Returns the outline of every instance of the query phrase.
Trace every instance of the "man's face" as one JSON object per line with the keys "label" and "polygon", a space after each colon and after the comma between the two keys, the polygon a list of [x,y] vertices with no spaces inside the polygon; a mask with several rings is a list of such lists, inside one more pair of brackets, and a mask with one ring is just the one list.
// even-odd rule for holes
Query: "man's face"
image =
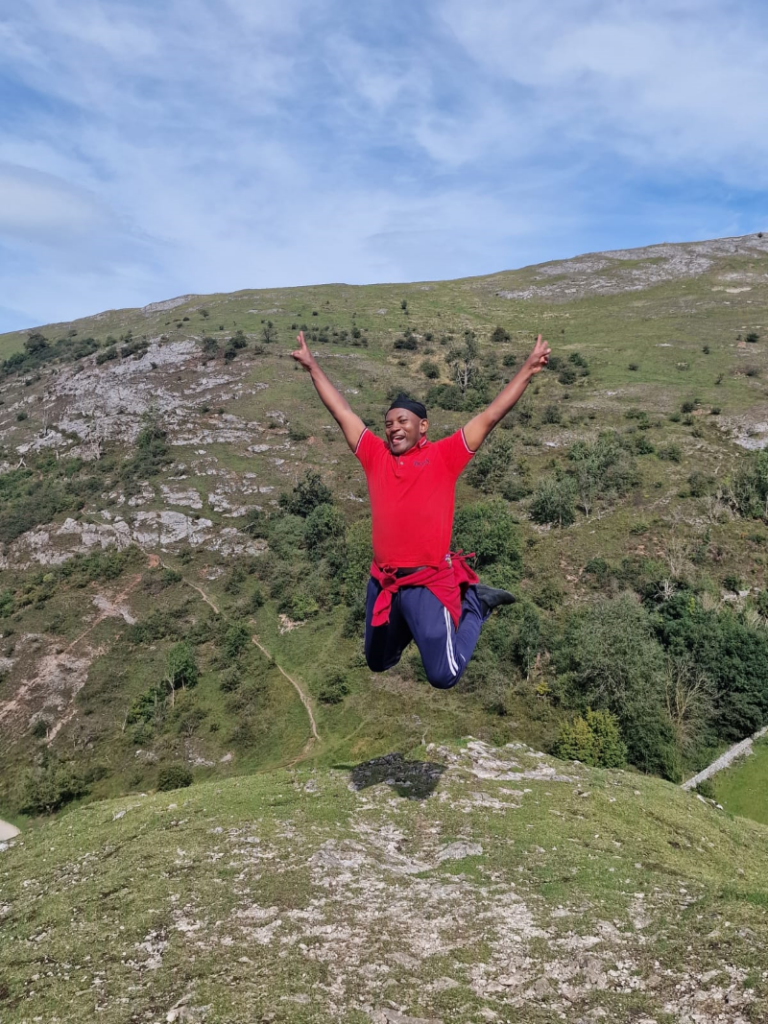
{"label": "man's face", "polygon": [[409,410],[396,408],[387,412],[385,419],[385,431],[386,439],[392,453],[396,455],[405,453],[420,441],[421,437],[425,435],[428,427],[428,419],[421,419],[414,413]]}

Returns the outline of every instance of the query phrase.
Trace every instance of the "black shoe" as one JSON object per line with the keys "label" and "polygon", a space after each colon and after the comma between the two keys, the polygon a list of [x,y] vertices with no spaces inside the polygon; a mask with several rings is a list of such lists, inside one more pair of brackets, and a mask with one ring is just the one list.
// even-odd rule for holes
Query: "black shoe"
{"label": "black shoe", "polygon": [[515,603],[516,597],[511,593],[502,589],[496,589],[478,582],[476,586],[477,594],[480,602],[484,617],[487,617],[494,608],[500,606]]}

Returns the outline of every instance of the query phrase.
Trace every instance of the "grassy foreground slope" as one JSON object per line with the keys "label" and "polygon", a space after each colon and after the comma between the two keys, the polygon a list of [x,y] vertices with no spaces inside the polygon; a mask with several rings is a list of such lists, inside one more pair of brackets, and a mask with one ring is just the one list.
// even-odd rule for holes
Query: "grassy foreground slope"
{"label": "grassy foreground slope", "polygon": [[768,830],[731,817],[659,780],[549,760],[517,743],[501,749],[467,741],[351,769],[303,769],[207,783],[171,793],[135,796],[84,806],[20,837],[0,855],[0,1019],[5,1024],[38,1021],[54,1024],[197,1021],[211,1024],[265,1022],[360,1024],[583,1021],[758,1024],[768,1013],[768,981],[764,953],[768,932]]}

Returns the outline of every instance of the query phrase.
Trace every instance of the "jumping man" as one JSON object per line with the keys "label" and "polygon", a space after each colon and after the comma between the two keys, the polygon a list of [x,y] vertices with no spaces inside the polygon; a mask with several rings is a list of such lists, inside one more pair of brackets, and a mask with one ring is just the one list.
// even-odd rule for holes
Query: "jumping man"
{"label": "jumping man", "polygon": [[373,435],[326,376],[310,352],[301,331],[298,336],[299,348],[291,354],[309,373],[321,400],[340,426],[347,443],[365,470],[372,511],[373,560],[366,601],[365,654],[370,669],[380,673],[395,666],[412,638],[419,649],[429,682],[437,688],[450,688],[458,682],[472,656],[482,625],[495,607],[513,602],[513,594],[483,585],[461,555],[450,554],[456,481],[489,433],[519,400],[533,376],[546,367],[551,349],[541,335],[521,369],[487,408],[450,437],[432,444],[427,438],[428,422],[425,405],[399,394],[386,414],[384,423],[386,442]]}

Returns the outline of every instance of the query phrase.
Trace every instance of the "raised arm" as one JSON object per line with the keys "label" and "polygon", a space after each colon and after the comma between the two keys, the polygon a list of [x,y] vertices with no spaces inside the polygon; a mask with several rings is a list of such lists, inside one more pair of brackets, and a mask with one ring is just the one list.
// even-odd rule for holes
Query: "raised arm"
{"label": "raised arm", "polygon": [[299,348],[292,352],[292,357],[309,372],[313,383],[321,400],[339,425],[350,448],[354,452],[365,427],[363,421],[355,414],[346,400],[332,384],[309,351],[302,330],[297,337]]}
{"label": "raised arm", "polygon": [[476,451],[491,431],[512,408],[523,394],[532,377],[543,369],[548,363],[550,348],[547,342],[539,334],[535,346],[522,368],[491,403],[488,407],[472,419],[464,428],[464,436],[469,449]]}

